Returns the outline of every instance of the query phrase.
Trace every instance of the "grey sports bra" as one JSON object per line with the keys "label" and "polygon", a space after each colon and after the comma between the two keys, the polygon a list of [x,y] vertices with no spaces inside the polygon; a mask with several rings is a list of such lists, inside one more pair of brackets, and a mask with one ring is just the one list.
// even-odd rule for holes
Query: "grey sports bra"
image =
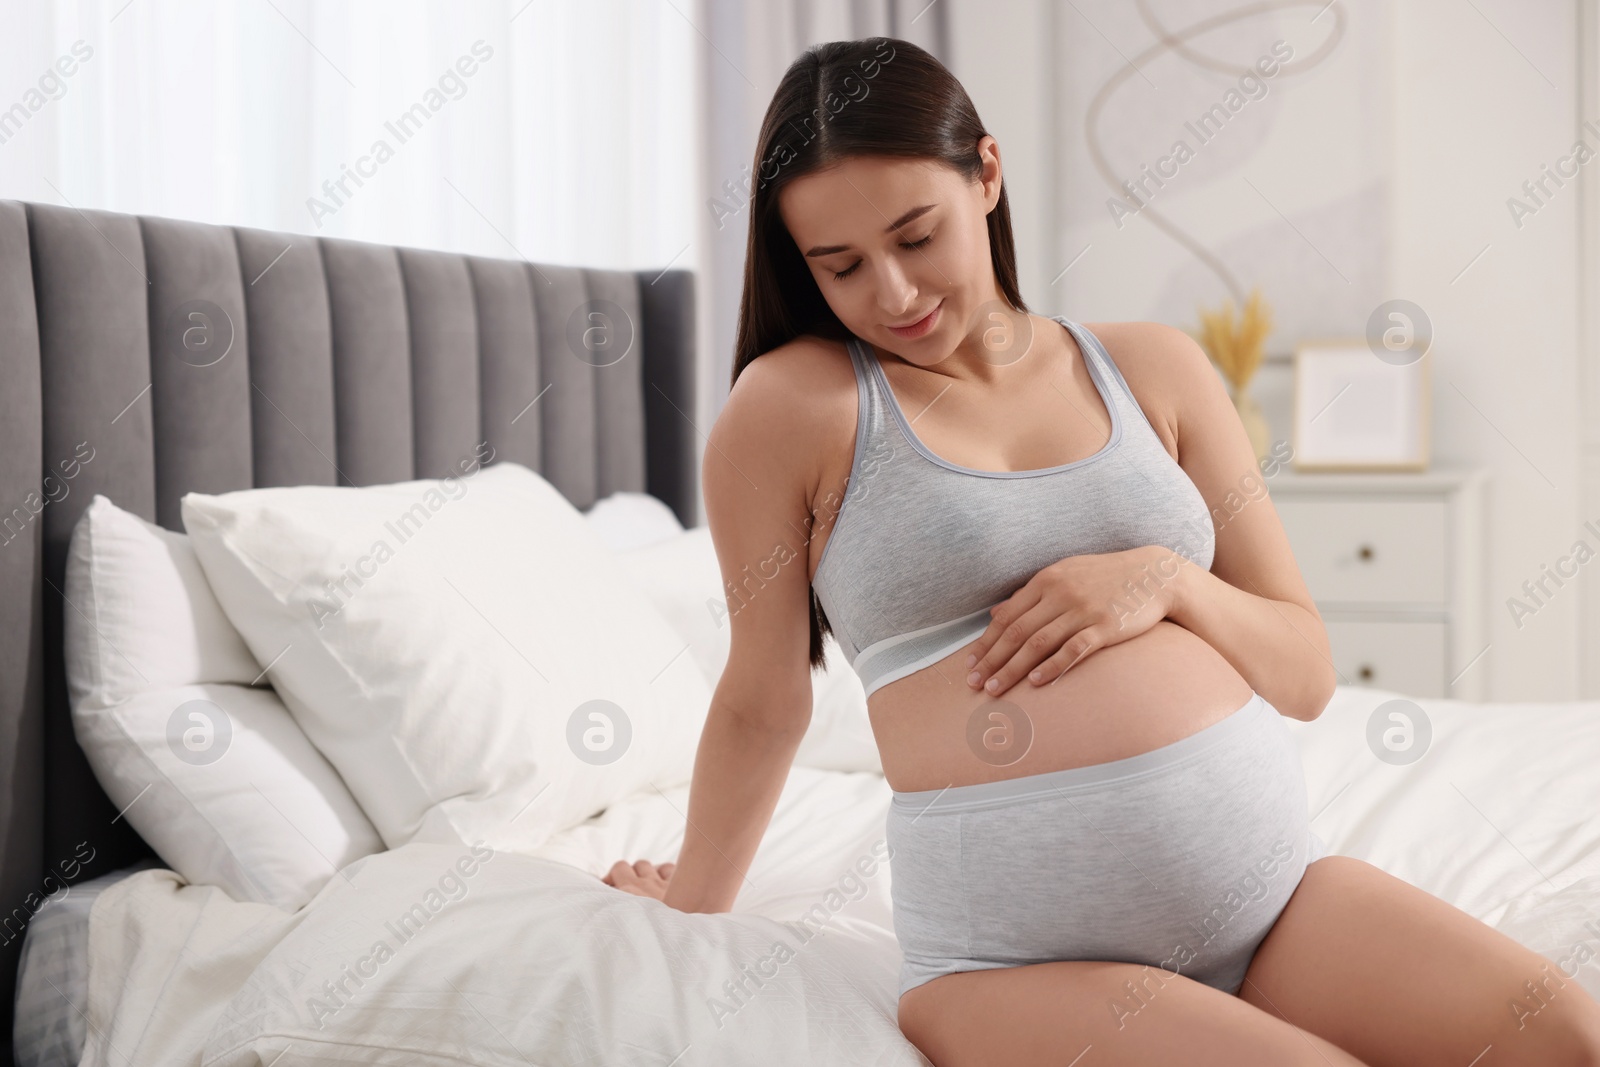
{"label": "grey sports bra", "polygon": [[1041,569],[1068,556],[1118,551],[1146,545],[1165,545],[1209,571],[1214,553],[1214,526],[1197,487],[1166,450],[1109,354],[1089,330],[1063,317],[1054,316],[1075,338],[1113,425],[1108,442],[1085,459],[1053,467],[1009,472],[982,471],[950,463],[931,452],[914,434],[872,349],[853,336],[847,342],[858,385],[858,415],[851,473],[812,585],[839,644],[869,693],[928,666],[978,637],[989,625],[988,609],[1008,598]]}

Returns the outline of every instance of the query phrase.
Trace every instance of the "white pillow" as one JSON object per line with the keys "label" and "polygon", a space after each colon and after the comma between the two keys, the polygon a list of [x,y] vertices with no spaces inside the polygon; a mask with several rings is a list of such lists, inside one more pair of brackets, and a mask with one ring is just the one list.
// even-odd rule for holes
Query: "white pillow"
{"label": "white pillow", "polygon": [[830,633],[824,637],[824,670],[812,674],[813,708],[812,721],[796,755],[795,764],[827,770],[883,772],[880,754],[868,712],[865,690],[860,679],[848,662],[836,638]]}
{"label": "white pillow", "polygon": [[331,765],[316,751],[271,689],[229,684],[199,684],[142,692],[109,709],[74,709],[75,734],[108,797],[168,866],[191,884],[220,886],[231,898],[298,910],[348,863],[383,850],[383,842]]}
{"label": "white pillow", "polygon": [[731,633],[726,620],[726,606],[719,566],[708,527],[701,526],[675,534],[652,545],[620,551],[616,555],[628,574],[664,618],[689,645],[689,651],[708,683],[714,686],[728,659]]}
{"label": "white pillow", "polygon": [[96,494],[73,529],[66,570],[65,647],[69,694],[74,705],[87,701],[103,708],[144,690],[204,682],[253,683],[262,670],[216,601],[186,535],[162,528],[118,507],[104,495]]}
{"label": "white pillow", "polygon": [[[623,565],[667,621],[676,628],[712,688],[723,673],[730,651],[731,632],[719,563],[708,526],[698,526],[651,546],[618,553]],[[824,637],[824,668],[811,673],[813,711],[810,724],[793,763],[824,770],[882,772],[881,760],[869,718],[864,687],[832,634]]]}
{"label": "white pillow", "polygon": [[619,491],[597,502],[584,514],[594,532],[610,550],[621,551],[651,545],[670,538],[682,532],[683,528],[675,513],[666,503],[647,493]]}
{"label": "white pillow", "polygon": [[74,528],[65,567],[64,651],[75,735],[106,794],[165,863],[191,883],[218,885],[236,899],[267,903],[293,910],[311,898],[343,864],[382,849],[382,842],[337,774],[306,738],[270,687],[249,685],[262,671],[213,595],[187,536],[157,527],[96,494]]}
{"label": "white pillow", "polygon": [[549,482],[519,464],[504,461],[460,476],[363,488],[308,486],[183,496],[182,516],[218,601],[258,658],[271,664],[273,684],[309,738],[339,771],[389,848],[414,840],[528,850],[640,788],[689,780],[710,694],[685,644],[632,584],[577,510]]}

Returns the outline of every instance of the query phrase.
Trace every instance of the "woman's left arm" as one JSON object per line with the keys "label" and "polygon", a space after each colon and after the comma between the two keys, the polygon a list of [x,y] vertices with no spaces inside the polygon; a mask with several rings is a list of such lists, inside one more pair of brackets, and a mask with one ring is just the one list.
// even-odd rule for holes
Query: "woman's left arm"
{"label": "woman's left arm", "polygon": [[1197,342],[1185,332],[1160,324],[1140,323],[1114,328],[1116,349],[1109,348],[1128,378],[1130,368],[1141,381],[1128,380],[1135,393],[1157,392],[1158,411],[1170,412],[1178,462],[1205,498],[1217,533],[1211,571],[1192,566],[1180,567],[1168,617],[1214,646],[1269,703],[1288,716],[1308,721],[1320,715],[1333,693],[1337,679],[1324,624],[1303,579],[1248,438],[1221,377]]}
{"label": "woman's left arm", "polygon": [[[1168,450],[1197,487],[1211,513],[1216,538],[1212,569],[1206,572],[1167,549],[1152,546],[1095,557],[1069,557],[1056,567],[1054,591],[1045,571],[994,611],[994,621],[978,645],[980,685],[997,695],[986,683],[993,674],[1000,693],[1015,683],[1044,685],[1096,648],[1135,636],[1156,622],[1158,612],[1209,642],[1277,711],[1300,720],[1316,719],[1331,698],[1337,678],[1324,625],[1301,575],[1245,431],[1219,374],[1196,342],[1181,330],[1155,323],[1094,324],[1092,330],[1106,346]],[[1158,593],[1132,617],[1109,615],[1105,605],[1117,601],[1127,577],[1156,571]],[[1037,659],[1024,650],[1026,631],[1054,612],[1044,604],[1051,599],[1064,606],[1052,628],[1060,655]],[[1029,676],[1037,663],[1039,678]]]}

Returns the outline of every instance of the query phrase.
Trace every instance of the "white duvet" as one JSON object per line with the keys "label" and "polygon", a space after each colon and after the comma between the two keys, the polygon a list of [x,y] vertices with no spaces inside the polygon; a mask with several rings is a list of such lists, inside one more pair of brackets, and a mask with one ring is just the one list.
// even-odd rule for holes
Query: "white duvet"
{"label": "white duvet", "polygon": [[[605,886],[597,878],[618,858],[672,859],[681,841],[688,787],[639,793],[527,855],[430,844],[407,845],[351,864],[298,913],[234,901],[215,888],[185,885],[169,870],[142,871],[101,894],[91,915],[87,1065],[485,1064],[498,1065],[925,1064],[894,1024],[898,950],[893,936],[883,826],[890,793],[881,776],[796,767],[732,913],[694,916]],[[1432,725],[1432,743],[1420,761],[1400,767],[1378,759],[1366,739],[1373,710],[1397,694],[1342,688],[1318,722],[1290,724],[1304,755],[1314,828],[1333,852],[1362,857],[1450,901],[1572,970],[1599,996],[1600,904],[1600,707],[1598,703],[1494,705],[1419,700]]]}

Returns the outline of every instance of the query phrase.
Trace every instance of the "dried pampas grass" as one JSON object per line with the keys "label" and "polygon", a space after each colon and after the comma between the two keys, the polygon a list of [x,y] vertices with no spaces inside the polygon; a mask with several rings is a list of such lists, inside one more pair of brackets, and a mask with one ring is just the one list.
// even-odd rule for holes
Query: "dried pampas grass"
{"label": "dried pampas grass", "polygon": [[1244,390],[1260,365],[1264,355],[1264,342],[1273,327],[1271,309],[1265,304],[1260,288],[1251,291],[1236,323],[1232,300],[1225,301],[1219,310],[1211,311],[1201,307],[1198,312],[1202,325],[1196,339],[1236,392]]}

